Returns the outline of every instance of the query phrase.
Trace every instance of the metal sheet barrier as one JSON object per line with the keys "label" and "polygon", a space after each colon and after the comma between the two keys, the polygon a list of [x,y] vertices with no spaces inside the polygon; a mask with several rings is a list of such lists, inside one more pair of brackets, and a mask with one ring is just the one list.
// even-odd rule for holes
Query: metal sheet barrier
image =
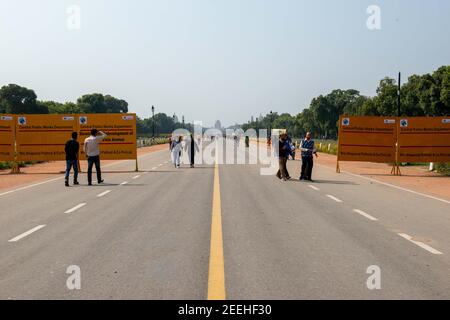
{"label": "metal sheet barrier", "polygon": [[392,174],[400,175],[399,164],[405,162],[450,162],[450,117],[357,117],[341,116],[339,120],[339,134],[337,164],[336,171],[340,172],[339,161],[362,161],[393,164]]}
{"label": "metal sheet barrier", "polygon": [[83,143],[85,138],[89,136],[92,127],[104,132],[108,135],[100,144],[101,158],[107,160],[136,160],[136,171],[137,169],[137,149],[136,114],[100,114],[66,115],[57,114],[45,115],[6,115],[0,115],[0,161],[12,161],[16,164],[21,161],[60,161],[65,160],[65,144],[71,137],[72,132],[78,132],[80,145],[79,159],[84,159]]}

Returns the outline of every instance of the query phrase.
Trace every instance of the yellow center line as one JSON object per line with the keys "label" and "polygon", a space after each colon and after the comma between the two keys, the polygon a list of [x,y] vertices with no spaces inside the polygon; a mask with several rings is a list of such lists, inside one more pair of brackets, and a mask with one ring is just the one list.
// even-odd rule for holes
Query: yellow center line
{"label": "yellow center line", "polygon": [[213,194],[212,217],[211,233],[210,254],[209,266],[208,287],[208,300],[226,300],[225,287],[224,258],[223,249],[222,221],[221,214],[221,199],[220,192],[219,169],[218,161],[216,156],[216,161],[214,173],[214,189]]}

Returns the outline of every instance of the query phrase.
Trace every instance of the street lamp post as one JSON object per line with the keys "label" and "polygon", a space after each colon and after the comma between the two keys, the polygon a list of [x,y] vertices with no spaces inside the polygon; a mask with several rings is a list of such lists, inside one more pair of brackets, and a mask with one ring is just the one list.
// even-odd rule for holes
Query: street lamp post
{"label": "street lamp post", "polygon": [[270,134],[273,132],[271,132],[272,130],[273,112],[271,109],[270,113],[269,124],[269,137],[273,136]]}
{"label": "street lamp post", "polygon": [[151,107],[152,113],[152,119],[153,129],[153,133],[152,135],[154,140],[155,136],[155,120],[154,116],[155,108],[152,104],[152,109]]}

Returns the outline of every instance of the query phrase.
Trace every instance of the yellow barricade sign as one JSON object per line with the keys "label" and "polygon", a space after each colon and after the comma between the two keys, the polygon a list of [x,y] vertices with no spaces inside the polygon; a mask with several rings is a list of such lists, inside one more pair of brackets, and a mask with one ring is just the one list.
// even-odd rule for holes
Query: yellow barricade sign
{"label": "yellow barricade sign", "polygon": [[450,162],[450,117],[407,117],[399,119],[399,162]]}
{"label": "yellow barricade sign", "polygon": [[65,145],[66,141],[70,140],[72,132],[77,131],[77,117],[73,115],[18,115],[16,123],[17,161],[52,161],[65,160]]}
{"label": "yellow barricade sign", "polygon": [[0,161],[14,161],[14,149],[15,140],[14,135],[15,125],[14,116],[10,115],[1,115],[0,118]]}
{"label": "yellow barricade sign", "polygon": [[81,152],[80,159],[84,159],[86,156],[83,150],[83,142],[90,134],[92,128],[95,128],[100,131],[104,132],[107,136],[100,144],[101,159],[109,160],[122,159],[137,159],[136,117],[136,114],[91,114],[87,115],[80,115],[78,124],[79,128],[79,137]]}
{"label": "yellow barricade sign", "polygon": [[396,152],[397,127],[395,118],[373,117],[357,117],[341,116],[339,122],[339,134],[338,161],[356,161],[384,163],[391,163],[395,162]]}

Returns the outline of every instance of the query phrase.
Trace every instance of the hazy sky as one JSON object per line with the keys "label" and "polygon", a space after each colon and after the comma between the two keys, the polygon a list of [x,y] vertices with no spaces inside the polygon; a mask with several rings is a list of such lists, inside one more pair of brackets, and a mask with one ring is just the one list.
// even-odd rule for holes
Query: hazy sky
{"label": "hazy sky", "polygon": [[[253,115],[265,114],[270,110],[295,114],[308,106],[312,98],[336,88],[355,88],[367,95],[373,95],[379,80],[386,76],[394,77],[400,69],[405,76],[430,72],[442,65],[450,64],[450,0],[340,0],[127,0],[0,0],[0,85],[15,83],[34,89],[41,100],[74,101],[83,94],[98,92],[128,100],[130,111],[148,117],[152,103],[160,113],[186,115],[186,121],[201,120],[207,125],[213,125],[216,119],[221,119],[224,125],[245,122]],[[381,9],[381,30],[370,31],[365,25],[369,16],[366,12],[369,5],[378,5]],[[76,4],[81,10],[81,30],[70,31],[67,26],[67,7]]]}

